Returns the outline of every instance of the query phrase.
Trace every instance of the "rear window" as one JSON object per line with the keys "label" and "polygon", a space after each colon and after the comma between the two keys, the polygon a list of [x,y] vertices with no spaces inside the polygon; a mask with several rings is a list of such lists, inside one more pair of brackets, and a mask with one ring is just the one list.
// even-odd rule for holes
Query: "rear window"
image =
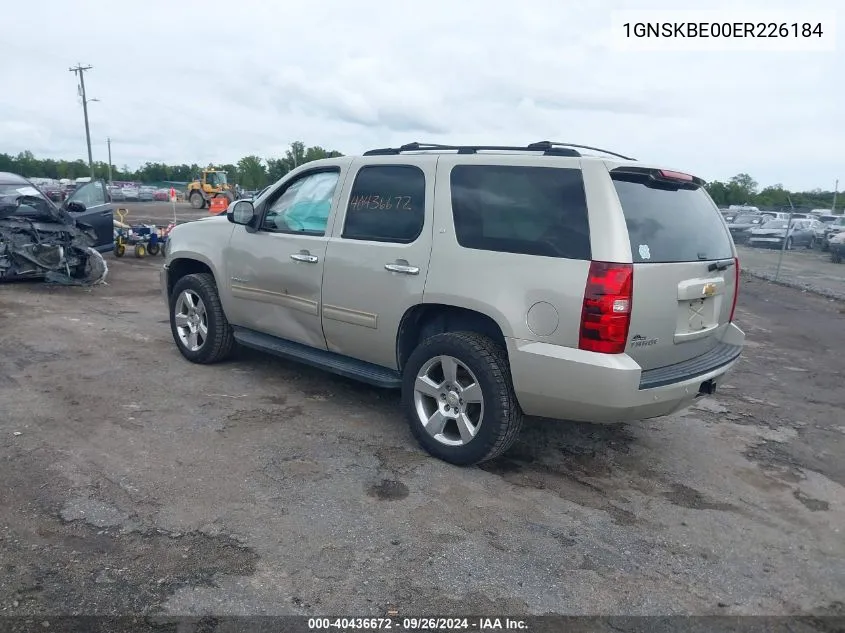
{"label": "rear window", "polygon": [[453,167],[451,174],[451,196],[457,242],[465,248],[532,255],[587,260],[591,258],[589,225],[586,198],[580,169],[545,167],[461,165]]}
{"label": "rear window", "polygon": [[702,188],[690,188],[645,180],[641,175],[613,174],[613,180],[626,220],[634,263],[662,263],[722,259],[733,258],[732,242],[713,202]]}

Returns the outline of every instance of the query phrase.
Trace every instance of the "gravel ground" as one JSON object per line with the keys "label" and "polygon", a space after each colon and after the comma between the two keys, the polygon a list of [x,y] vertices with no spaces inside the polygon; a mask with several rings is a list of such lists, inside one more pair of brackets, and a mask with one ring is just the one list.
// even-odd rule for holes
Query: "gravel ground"
{"label": "gravel ground", "polygon": [[[126,210],[125,222],[132,224],[147,224],[166,225],[174,220],[179,223],[198,219],[209,215],[208,209],[197,210],[192,208],[190,204],[185,202],[179,202],[174,205],[168,202],[115,202],[113,208]],[[119,215],[115,212],[115,219],[120,219]]]}
{"label": "gravel ground", "polygon": [[671,418],[617,427],[530,420],[521,439],[508,455],[481,468],[460,469],[430,458],[417,448],[400,415],[396,395],[247,351],[226,364],[206,368],[186,363],[174,348],[156,280],[161,258],[110,260],[110,285],[87,289],[15,283],[0,287],[0,609],[3,615],[98,614],[383,614],[392,607],[404,614],[787,614],[842,615],[845,596],[845,435],[842,340],[844,304],[750,278],[743,287],[737,318],[749,337],[740,365],[718,394]]}

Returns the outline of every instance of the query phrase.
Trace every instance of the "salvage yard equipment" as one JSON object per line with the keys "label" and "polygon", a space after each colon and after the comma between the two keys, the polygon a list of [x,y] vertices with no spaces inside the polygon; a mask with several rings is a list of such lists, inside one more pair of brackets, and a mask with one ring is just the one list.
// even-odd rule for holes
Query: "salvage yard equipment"
{"label": "salvage yard equipment", "polygon": [[187,186],[187,197],[193,208],[198,209],[209,207],[214,199],[221,198],[227,200],[227,205],[236,199],[237,193],[234,187],[227,182],[227,172],[210,167],[200,173],[202,174]]}
{"label": "salvage yard equipment", "polygon": [[155,225],[130,225],[125,222],[125,217],[129,212],[125,209],[117,209],[121,221],[115,223],[115,237],[114,256],[119,257],[124,257],[127,246],[132,246],[136,258],[143,258],[148,254],[154,256],[158,254],[165,255],[168,236],[175,224],[171,223],[166,227],[159,227]]}

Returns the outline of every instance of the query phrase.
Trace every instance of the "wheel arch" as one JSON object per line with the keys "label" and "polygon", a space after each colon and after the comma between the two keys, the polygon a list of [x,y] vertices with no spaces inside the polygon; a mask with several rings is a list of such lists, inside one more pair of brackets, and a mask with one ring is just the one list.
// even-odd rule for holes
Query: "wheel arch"
{"label": "wheel arch", "polygon": [[173,289],[178,281],[189,274],[204,273],[208,273],[212,275],[215,285],[219,286],[216,276],[210,264],[195,257],[181,256],[183,257],[176,257],[170,261],[168,265],[167,284],[167,293],[169,298],[172,295]]}
{"label": "wheel arch", "polygon": [[507,347],[502,327],[491,316],[478,311],[450,304],[432,303],[414,305],[406,311],[401,320],[397,336],[396,350],[398,367],[401,373],[409,357],[420,343],[433,335],[450,332],[469,331],[487,336],[499,345],[507,357]]}

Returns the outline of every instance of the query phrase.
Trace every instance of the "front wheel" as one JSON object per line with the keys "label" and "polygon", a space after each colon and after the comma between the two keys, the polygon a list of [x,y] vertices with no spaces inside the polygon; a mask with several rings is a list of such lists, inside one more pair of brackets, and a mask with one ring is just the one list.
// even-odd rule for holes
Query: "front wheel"
{"label": "front wheel", "polygon": [[181,354],[189,361],[201,364],[212,364],[226,359],[231,353],[234,347],[233,330],[224,313],[213,276],[208,273],[197,273],[184,276],[175,284],[170,301],[170,319],[172,335]]}
{"label": "front wheel", "polygon": [[192,208],[197,209],[202,209],[205,205],[205,200],[202,194],[196,191],[195,191],[190,194],[189,200]]}
{"label": "front wheel", "polygon": [[411,355],[403,371],[402,404],[412,432],[421,446],[433,456],[455,465],[470,465],[496,458],[510,448],[517,438],[522,426],[523,414],[514,393],[508,361],[504,350],[489,338],[472,332],[438,334],[422,342]]}

